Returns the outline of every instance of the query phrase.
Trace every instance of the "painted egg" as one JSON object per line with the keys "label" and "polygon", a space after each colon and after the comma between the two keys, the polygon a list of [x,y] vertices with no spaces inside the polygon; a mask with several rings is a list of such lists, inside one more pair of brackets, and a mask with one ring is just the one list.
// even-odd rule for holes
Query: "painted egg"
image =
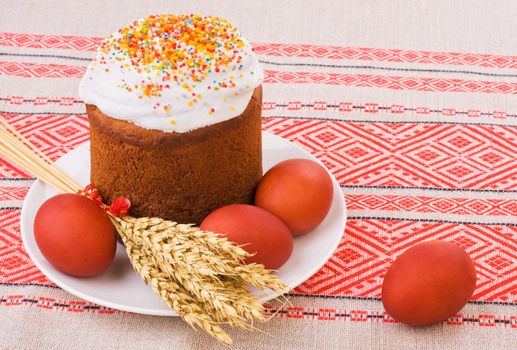
{"label": "painted egg", "polygon": [[95,202],[83,196],[75,194],[61,194],[48,199],[40,208],[35,216],[34,231],[36,242],[41,252],[48,262],[62,272],[75,276],[83,277],[96,275],[106,270],[113,261],[116,249],[116,234],[115,229],[104,210]]}
{"label": "painted egg", "polygon": [[443,321],[454,315],[464,307],[473,294],[476,284],[476,274],[473,262],[469,255],[459,246],[451,242],[439,241],[431,241],[418,244],[407,250],[396,259],[389,268],[385,276],[382,287],[382,302],[389,315],[402,322],[411,325],[427,325]]}
{"label": "painted egg", "polygon": [[295,236],[305,234],[311,231],[323,221],[330,209],[333,197],[333,187],[331,179],[327,171],[319,163],[306,159],[291,159],[279,163],[269,170],[263,177],[258,186],[255,197],[255,204],[260,207],[272,213],[284,222]]}
{"label": "painted egg", "polygon": [[235,243],[253,255],[246,260],[247,263],[259,263],[264,265],[268,269],[279,269],[289,258],[293,249],[293,238],[287,226],[279,219],[265,210],[251,205],[233,204],[218,209],[209,214],[203,221],[200,226],[201,229],[222,234]]}

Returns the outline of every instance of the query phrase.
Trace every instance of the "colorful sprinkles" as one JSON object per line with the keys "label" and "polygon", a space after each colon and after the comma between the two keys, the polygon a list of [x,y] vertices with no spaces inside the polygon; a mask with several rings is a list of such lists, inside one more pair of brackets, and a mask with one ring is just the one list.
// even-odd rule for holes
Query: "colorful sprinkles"
{"label": "colorful sprinkles", "polygon": [[[128,83],[123,79],[119,87],[131,93],[136,93],[139,99],[156,96],[161,97],[163,91],[175,85],[181,87],[184,91],[183,97],[187,99],[186,103],[190,108],[202,100],[203,94],[196,90],[196,84],[203,83],[208,91],[236,87],[236,81],[243,78],[243,47],[249,45],[228,21],[215,17],[190,14],[191,15],[153,15],[141,20],[135,21],[107,38],[100,47],[101,54],[94,60],[94,64],[106,65],[108,63],[118,65],[122,73],[132,71],[137,72],[142,79],[138,84]],[[152,109],[160,109],[170,114],[175,105],[168,104],[161,106],[158,102]],[[222,74],[220,80],[212,79],[207,85],[207,77],[213,72]],[[215,111],[212,107],[207,114],[212,115]],[[105,72],[110,72],[106,66]]]}

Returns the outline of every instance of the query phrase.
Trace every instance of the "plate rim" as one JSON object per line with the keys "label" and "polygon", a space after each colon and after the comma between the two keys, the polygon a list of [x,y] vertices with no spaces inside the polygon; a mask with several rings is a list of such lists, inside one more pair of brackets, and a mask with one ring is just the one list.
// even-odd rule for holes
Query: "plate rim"
{"label": "plate rim", "polygon": [[[52,282],[62,289],[69,293],[86,301],[91,302],[106,307],[126,312],[158,316],[178,316],[174,310],[169,308],[161,310],[144,307],[134,307],[121,304],[117,304],[85,293],[65,283],[57,282],[48,275],[54,275],[34,257],[34,253],[28,245],[29,233],[26,229],[28,210],[28,200],[33,194],[38,186],[45,185],[43,181],[36,179],[32,184],[24,199],[21,210],[20,219],[20,232],[24,248],[31,260],[40,271]],[[304,278],[300,283],[289,284],[286,293],[300,285],[316,273],[320,269],[324,266],[333,255],[342,239],[345,234],[345,230],[348,217],[347,213],[346,202],[342,194],[338,200],[339,207],[342,207],[344,219],[340,225],[341,235],[337,235],[332,245],[334,248],[322,257],[322,263],[315,266],[304,274]],[[337,188],[342,189],[333,175],[321,161],[300,146],[280,136],[262,130],[262,137],[269,137],[295,148],[302,152],[310,158],[323,166],[331,178],[333,185],[333,189]],[[54,162],[58,165],[67,155],[81,147],[86,147],[90,142],[89,140],[78,145],[71,150],[64,154]],[[276,293],[272,293],[263,297],[263,302],[280,296]]]}

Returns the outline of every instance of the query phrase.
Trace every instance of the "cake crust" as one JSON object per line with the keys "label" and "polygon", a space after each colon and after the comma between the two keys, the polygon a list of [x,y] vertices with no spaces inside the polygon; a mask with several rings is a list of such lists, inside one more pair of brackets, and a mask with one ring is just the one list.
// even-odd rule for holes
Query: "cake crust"
{"label": "cake crust", "polygon": [[86,105],[90,125],[91,147],[91,183],[98,188],[106,202],[111,203],[116,197],[123,196],[129,198],[132,204],[129,214],[135,216],[159,217],[183,223],[200,223],[204,217],[217,208],[232,203],[252,203],[255,188],[262,175],[261,118],[262,89],[259,85],[255,90],[243,114],[229,120],[183,133],[145,129],[130,122],[109,117],[93,105]]}

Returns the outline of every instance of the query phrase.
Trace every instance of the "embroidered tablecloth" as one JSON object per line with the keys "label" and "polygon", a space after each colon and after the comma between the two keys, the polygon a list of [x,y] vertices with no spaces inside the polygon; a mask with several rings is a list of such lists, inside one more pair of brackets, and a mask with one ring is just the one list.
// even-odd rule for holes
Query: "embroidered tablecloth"
{"label": "embroidered tablecloth", "polygon": [[[84,1],[2,1],[0,15],[0,114],[54,160],[88,140],[88,125],[77,84],[102,37],[135,19],[153,13],[197,13],[223,16],[235,24],[251,42],[265,70],[263,114],[263,129],[297,143],[325,163],[341,185],[348,207],[347,228],[337,251],[321,270],[289,294],[292,305],[283,308],[268,322],[260,326],[266,333],[231,331],[237,349],[425,349],[511,349],[517,345],[517,51],[516,2],[460,1],[407,2],[401,1],[268,1],[252,2],[219,0],[210,2]],[[36,268],[24,250],[20,236],[20,208],[34,179],[16,166],[0,158],[0,349],[213,349],[221,346],[200,332],[194,332],[179,319],[125,313],[86,302],[58,288]],[[465,248],[475,262],[479,281],[471,302],[458,314],[435,327],[413,328],[398,323],[384,312],[379,295],[384,273],[392,260],[415,243],[435,239],[453,241]],[[277,312],[278,305],[272,304],[268,312]]]}

